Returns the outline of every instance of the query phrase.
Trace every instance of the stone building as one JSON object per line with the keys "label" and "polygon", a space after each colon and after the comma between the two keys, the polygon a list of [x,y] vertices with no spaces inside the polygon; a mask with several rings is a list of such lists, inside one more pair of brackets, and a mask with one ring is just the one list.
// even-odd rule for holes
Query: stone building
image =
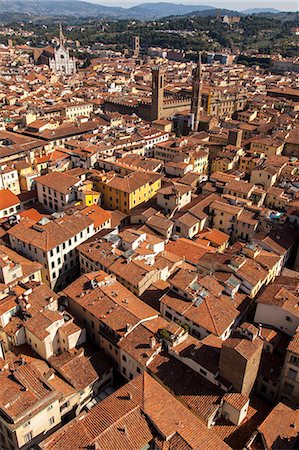
{"label": "stone building", "polygon": [[64,37],[61,25],[60,24],[59,40],[59,44],[57,48],[53,48],[51,45],[42,49],[36,49],[34,53],[34,58],[37,64],[42,64],[47,65],[56,72],[64,73],[66,75],[72,75],[76,73],[76,62],[75,58],[70,56],[69,49],[65,45],[65,37]]}

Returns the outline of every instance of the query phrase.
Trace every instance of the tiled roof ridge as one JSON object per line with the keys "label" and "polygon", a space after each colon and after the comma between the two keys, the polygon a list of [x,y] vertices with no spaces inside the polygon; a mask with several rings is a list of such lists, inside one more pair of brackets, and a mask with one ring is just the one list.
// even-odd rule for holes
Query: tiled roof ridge
{"label": "tiled roof ridge", "polygon": [[214,328],[217,334],[219,334],[218,331],[217,326],[212,313],[208,304],[207,298],[206,300],[205,298],[205,302],[207,310],[211,318],[212,322],[214,326]]}
{"label": "tiled roof ridge", "polygon": [[[117,425],[117,424],[125,419],[133,413],[138,410],[141,410],[140,405],[138,404],[133,407],[126,413],[117,419],[113,421],[110,425],[101,432],[96,439],[99,439],[101,435],[103,435],[108,432]],[[88,429],[86,426],[87,431],[88,433]]]}

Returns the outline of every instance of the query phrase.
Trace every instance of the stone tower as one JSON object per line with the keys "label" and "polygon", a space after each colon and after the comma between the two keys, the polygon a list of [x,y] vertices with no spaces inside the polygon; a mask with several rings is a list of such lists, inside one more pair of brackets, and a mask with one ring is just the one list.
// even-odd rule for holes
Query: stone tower
{"label": "stone tower", "polygon": [[158,66],[152,67],[152,105],[151,110],[152,120],[157,120],[162,118],[163,114],[163,109],[164,87],[164,79],[165,73],[163,69]]}
{"label": "stone tower", "polygon": [[140,37],[138,36],[134,36],[133,39],[133,56],[134,58],[138,58],[139,57],[140,49]]}
{"label": "stone tower", "polygon": [[59,47],[54,49],[54,57],[49,58],[49,67],[56,72],[64,73],[66,75],[72,75],[76,73],[76,63],[75,58],[70,56],[69,51],[65,46],[65,39],[62,28],[62,26],[60,23],[59,30]]}
{"label": "stone tower", "polygon": [[199,53],[198,56],[198,61],[196,66],[193,70],[192,87],[191,112],[194,116],[194,120],[193,131],[198,131],[199,120],[201,109],[201,101],[202,79],[202,72],[201,57],[201,53]]}
{"label": "stone tower", "polygon": [[263,340],[259,337],[257,333],[246,336],[243,331],[235,331],[227,340],[223,342],[220,354],[219,367],[219,375],[231,383],[235,391],[249,396],[254,386],[258,372],[263,346]]}
{"label": "stone tower", "polygon": [[63,32],[62,25],[60,22],[59,29],[59,46],[64,47],[65,43],[65,38]]}

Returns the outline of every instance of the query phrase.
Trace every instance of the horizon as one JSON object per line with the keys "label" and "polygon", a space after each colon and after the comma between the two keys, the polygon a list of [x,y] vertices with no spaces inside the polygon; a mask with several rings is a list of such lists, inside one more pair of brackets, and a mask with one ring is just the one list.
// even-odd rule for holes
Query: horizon
{"label": "horizon", "polygon": [[[259,1],[237,0],[226,1],[220,0],[179,0],[181,1],[173,0],[145,0],[143,1],[133,0],[78,0],[76,1],[85,1],[91,3],[99,4],[105,6],[114,6],[127,8],[148,3],[171,3],[185,5],[192,5],[197,6],[202,5],[239,11],[259,8],[259,9],[270,8],[277,9],[283,11],[298,11],[298,4],[297,0],[281,1],[283,0],[267,0]],[[242,5],[240,8],[240,2]]]}

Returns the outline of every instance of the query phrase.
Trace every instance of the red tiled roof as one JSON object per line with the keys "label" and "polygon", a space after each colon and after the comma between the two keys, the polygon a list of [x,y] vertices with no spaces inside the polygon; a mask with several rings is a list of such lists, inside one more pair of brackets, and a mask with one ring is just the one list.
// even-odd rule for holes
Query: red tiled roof
{"label": "red tiled roof", "polygon": [[6,210],[6,209],[14,206],[20,204],[19,198],[8,189],[2,189],[4,190],[0,190],[0,211]]}

